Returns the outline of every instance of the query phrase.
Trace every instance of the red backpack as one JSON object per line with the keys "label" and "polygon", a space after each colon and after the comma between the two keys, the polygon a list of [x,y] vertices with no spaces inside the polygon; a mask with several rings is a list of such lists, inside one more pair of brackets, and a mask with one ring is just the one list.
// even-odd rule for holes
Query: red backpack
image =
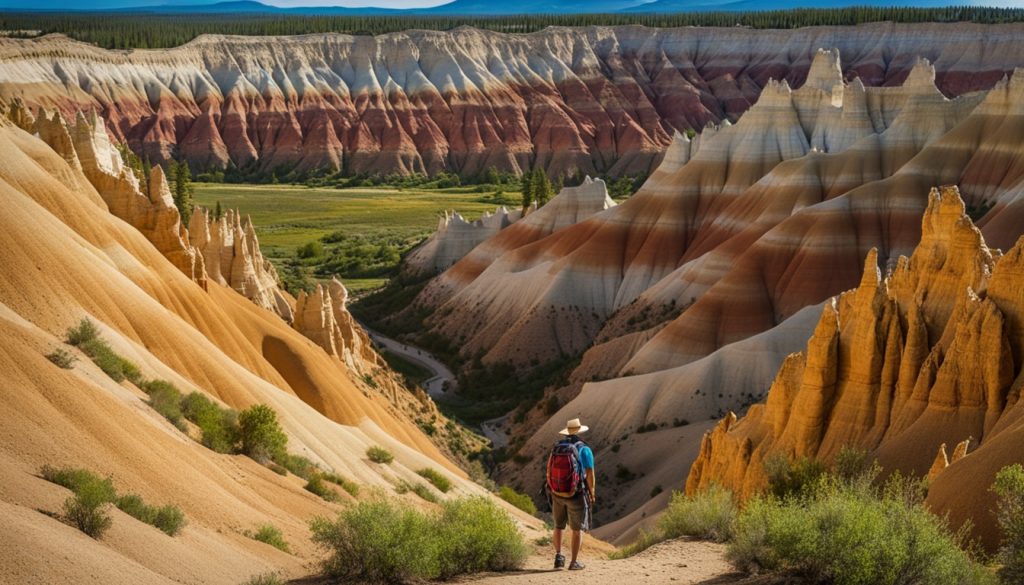
{"label": "red backpack", "polygon": [[580,472],[579,446],[585,444],[581,441],[576,443],[565,440],[555,444],[548,459],[547,468],[547,485],[552,494],[562,497],[573,497],[580,490],[582,483]]}

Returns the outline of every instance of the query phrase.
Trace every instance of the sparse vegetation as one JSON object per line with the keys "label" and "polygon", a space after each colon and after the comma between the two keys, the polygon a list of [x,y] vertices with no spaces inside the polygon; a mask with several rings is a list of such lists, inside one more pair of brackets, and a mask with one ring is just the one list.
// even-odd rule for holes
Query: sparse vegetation
{"label": "sparse vegetation", "polygon": [[432,468],[423,468],[416,473],[427,480],[436,488],[443,493],[447,493],[452,487],[451,481],[444,475],[440,472]]}
{"label": "sparse vegetation", "polygon": [[366,450],[366,455],[370,461],[380,464],[389,464],[393,462],[394,458],[393,454],[386,449],[380,446],[372,446]]}
{"label": "sparse vegetation", "polygon": [[149,397],[148,404],[157,412],[163,416],[176,427],[180,430],[185,430],[181,408],[182,396],[180,392],[174,385],[162,380],[153,380],[140,383],[140,387]]}
{"label": "sparse vegetation", "polygon": [[47,359],[62,369],[72,369],[77,361],[76,357],[66,350],[62,348],[58,348],[46,355]]}
{"label": "sparse vegetation", "polygon": [[276,573],[264,573],[253,576],[241,585],[285,585],[285,581]]}
{"label": "sparse vegetation", "polygon": [[1019,463],[1004,468],[998,472],[992,488],[997,497],[996,517],[1002,534],[1002,540],[997,559],[1002,564],[997,573],[1005,584],[1024,583],[1024,468]]}
{"label": "sparse vegetation", "polygon": [[246,531],[246,536],[274,547],[286,553],[290,553],[290,548],[283,536],[282,531],[271,523],[261,525],[255,532]]}
{"label": "sparse vegetation", "polygon": [[340,499],[338,493],[332,488],[326,485],[322,477],[318,474],[314,474],[309,478],[305,487],[306,490],[317,495],[326,501],[332,502],[336,502]]}
{"label": "sparse vegetation", "polygon": [[814,486],[816,482],[826,474],[827,468],[824,463],[804,457],[793,461],[782,454],[768,457],[765,461],[764,468],[767,476],[770,493],[779,498],[797,495]]}
{"label": "sparse vegetation", "polygon": [[198,392],[191,392],[181,402],[181,412],[186,419],[197,425],[201,432],[201,444],[219,453],[232,453],[237,450],[238,436],[238,413],[234,410],[223,408],[206,396]]}
{"label": "sparse vegetation", "polygon": [[404,494],[411,491],[424,500],[433,503],[439,503],[439,498],[426,485],[418,482],[411,482],[403,480],[396,485],[395,490],[397,494]]}
{"label": "sparse vegetation", "polygon": [[111,478],[102,478],[89,470],[69,467],[56,468],[48,465],[42,468],[40,474],[43,479],[64,487],[75,494],[64,503],[64,516],[71,523],[90,536],[98,538],[111,526],[112,520],[103,508],[108,504],[113,504],[129,515],[143,522],[151,525],[171,536],[177,535],[186,523],[184,513],[176,506],[171,505],[159,506],[149,506],[140,496],[133,494],[118,496]]}
{"label": "sparse vegetation", "polygon": [[358,496],[360,489],[359,485],[353,481],[345,478],[335,473],[322,473],[321,476],[324,480],[339,486],[349,494],[354,497]]}
{"label": "sparse vegetation", "polygon": [[83,319],[78,326],[68,330],[67,337],[68,343],[77,347],[84,353],[105,373],[116,382],[121,382],[126,379],[136,384],[142,381],[141,373],[137,366],[114,352],[107,342],[99,336],[99,331],[95,324],[89,319]]}
{"label": "sparse vegetation", "polygon": [[513,521],[492,503],[481,497],[444,503],[440,513],[424,513],[396,502],[381,500],[360,503],[345,510],[334,520],[319,518],[312,522],[313,541],[326,550],[328,557],[322,562],[322,570],[330,578],[343,583],[395,583],[453,577],[459,574],[484,570],[502,571],[519,567],[526,558],[527,549]]}
{"label": "sparse vegetation", "polygon": [[537,510],[536,505],[528,495],[520,493],[508,486],[502,486],[497,493],[499,497],[517,508],[531,515],[537,515]]}
{"label": "sparse vegetation", "polygon": [[658,526],[666,538],[675,538],[681,536],[691,536],[716,542],[725,542],[733,537],[733,527],[738,511],[731,492],[718,486],[711,486],[694,496],[688,496],[681,492],[674,492],[670,503],[665,513],[659,521]]}

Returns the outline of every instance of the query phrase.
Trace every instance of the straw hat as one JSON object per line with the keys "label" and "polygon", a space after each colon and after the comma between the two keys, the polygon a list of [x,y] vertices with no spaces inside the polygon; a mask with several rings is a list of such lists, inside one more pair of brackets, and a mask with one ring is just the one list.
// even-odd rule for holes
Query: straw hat
{"label": "straw hat", "polygon": [[566,435],[573,435],[588,431],[589,427],[582,425],[579,418],[574,418],[576,419],[569,420],[565,429],[561,430],[559,434]]}

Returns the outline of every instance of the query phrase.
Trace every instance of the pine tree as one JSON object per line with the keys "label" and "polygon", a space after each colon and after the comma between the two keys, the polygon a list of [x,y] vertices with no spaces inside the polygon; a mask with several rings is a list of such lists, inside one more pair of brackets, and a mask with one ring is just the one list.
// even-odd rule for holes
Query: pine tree
{"label": "pine tree", "polygon": [[533,198],[537,203],[538,208],[547,203],[552,198],[552,185],[543,169],[537,168],[534,172],[531,181],[531,190]]}
{"label": "pine tree", "polygon": [[191,172],[187,162],[178,163],[172,160],[170,163],[170,169],[169,173],[173,180],[173,186],[172,197],[181,217],[183,223],[187,225],[191,217],[194,208],[193,195],[193,187],[191,183]]}
{"label": "pine tree", "polygon": [[534,201],[533,184],[533,172],[527,171],[521,176],[521,187],[523,213],[525,214]]}

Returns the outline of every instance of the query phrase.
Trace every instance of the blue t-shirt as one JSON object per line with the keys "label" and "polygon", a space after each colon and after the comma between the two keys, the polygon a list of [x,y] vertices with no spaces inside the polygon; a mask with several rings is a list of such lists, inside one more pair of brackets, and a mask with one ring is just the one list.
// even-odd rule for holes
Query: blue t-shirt
{"label": "blue t-shirt", "polygon": [[[579,447],[578,450],[581,475],[585,475],[585,470],[590,469],[594,469],[594,457],[591,448],[584,444]],[[578,437],[573,436],[566,439],[574,443],[581,441]]]}

